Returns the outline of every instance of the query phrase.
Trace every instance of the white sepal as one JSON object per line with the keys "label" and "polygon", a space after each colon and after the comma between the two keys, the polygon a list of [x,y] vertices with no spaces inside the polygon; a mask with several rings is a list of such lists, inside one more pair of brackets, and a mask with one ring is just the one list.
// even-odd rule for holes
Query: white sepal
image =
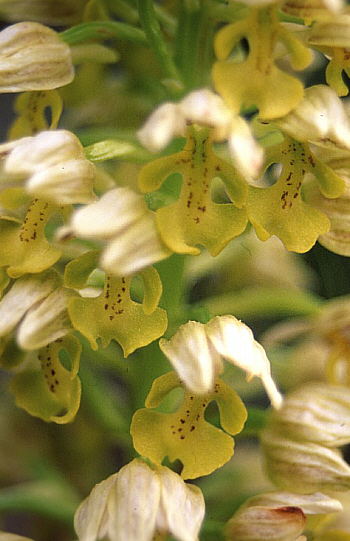
{"label": "white sepal", "polygon": [[221,371],[222,363],[220,355],[218,355],[210,343],[207,337],[205,325],[194,321],[191,321],[181,326],[175,335],[168,341],[162,338],[159,343],[161,349],[170,361],[177,372],[182,382],[188,389],[196,394],[204,394],[208,393],[212,390],[217,372]]}

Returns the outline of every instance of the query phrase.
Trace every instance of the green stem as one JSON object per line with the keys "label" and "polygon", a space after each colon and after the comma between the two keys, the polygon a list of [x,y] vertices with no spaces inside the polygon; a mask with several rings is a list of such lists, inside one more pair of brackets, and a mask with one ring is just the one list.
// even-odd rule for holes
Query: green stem
{"label": "green stem", "polygon": [[129,425],[131,413],[121,402],[117,400],[117,396],[114,389],[107,384],[107,380],[98,373],[90,369],[86,364],[80,366],[80,374],[84,390],[84,400],[88,403],[91,410],[101,425],[105,427],[110,434],[114,435],[118,438],[118,442],[130,446]]}
{"label": "green stem", "polygon": [[200,304],[208,310],[212,317],[216,315],[222,315],[230,313],[239,318],[245,319],[253,317],[267,317],[272,318],[284,316],[300,316],[313,315],[319,312],[322,306],[322,300],[318,297],[312,294],[297,290],[292,291],[288,289],[263,287],[251,287],[231,293],[225,294],[215,297],[202,300]]}
{"label": "green stem", "polygon": [[160,306],[167,311],[169,320],[176,319],[181,311],[181,309],[183,302],[183,273],[185,258],[186,256],[179,254],[173,254],[170,258],[157,264],[156,266],[161,278],[163,286],[163,292],[160,304]]}
{"label": "green stem", "polygon": [[113,21],[99,21],[95,22],[89,22],[80,24],[62,32],[60,36],[68,45],[72,45],[93,39],[105,40],[108,39],[118,39],[135,43],[142,45],[147,45],[147,41],[145,33],[140,29],[136,28],[125,23]]}
{"label": "green stem", "polygon": [[72,527],[74,515],[77,507],[80,502],[75,496],[67,492],[66,487],[62,487],[48,481],[37,481],[23,484],[0,490],[0,513],[4,513],[9,511],[26,512],[33,512],[64,523]]}
{"label": "green stem", "polygon": [[176,53],[175,58],[185,84],[187,90],[193,89],[197,86],[201,71],[201,64],[199,61],[199,57],[204,15],[202,6],[196,1],[181,0],[180,4],[177,39],[176,42]]}
{"label": "green stem", "polygon": [[158,63],[158,64],[166,79],[173,80],[180,84],[178,73],[175,65],[162,34],[159,23],[157,19],[156,13],[153,0],[138,0],[138,7],[141,24],[147,37],[148,43],[152,50]]}

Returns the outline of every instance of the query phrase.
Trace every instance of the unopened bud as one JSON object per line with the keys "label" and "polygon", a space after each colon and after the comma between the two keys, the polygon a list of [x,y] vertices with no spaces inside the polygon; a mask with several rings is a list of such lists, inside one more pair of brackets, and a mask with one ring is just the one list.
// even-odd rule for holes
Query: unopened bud
{"label": "unopened bud", "polygon": [[329,490],[338,491],[350,489],[350,468],[338,451],[312,443],[302,443],[281,437],[271,430],[265,430],[262,436],[262,442],[267,470],[274,483],[283,489],[304,494],[317,491]]}
{"label": "unopened bud", "polygon": [[293,541],[302,533],[305,524],[306,518],[301,508],[292,506],[272,508],[262,506],[242,507],[229,521],[226,528],[226,541]]}
{"label": "unopened bud", "polygon": [[312,383],[296,390],[286,397],[281,409],[272,414],[272,426],[275,431],[295,440],[312,442],[331,447],[336,447],[350,443],[350,389],[345,387],[327,385],[322,383]]}
{"label": "unopened bud", "polygon": [[0,92],[15,92],[45,90],[54,89],[66,85],[74,79],[74,71],[71,58],[70,48],[63,42],[55,31],[41,24],[33,22],[23,22],[8,27],[0,33]]}

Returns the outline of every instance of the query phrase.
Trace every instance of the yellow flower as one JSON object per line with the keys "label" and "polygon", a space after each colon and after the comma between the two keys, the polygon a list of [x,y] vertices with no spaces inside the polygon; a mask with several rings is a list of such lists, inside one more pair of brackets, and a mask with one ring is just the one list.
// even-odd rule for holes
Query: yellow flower
{"label": "yellow flower", "polygon": [[288,250],[302,253],[308,251],[314,244],[320,235],[324,234],[330,229],[330,222],[326,215],[303,200],[303,184],[306,173],[311,173],[317,180],[317,184],[324,195],[328,198],[337,198],[344,189],[344,182],[338,175],[312,154],[307,144],[303,144],[287,137],[283,143],[268,150],[266,166],[276,163],[282,163],[282,168],[280,176],[275,185],[265,188],[250,186],[246,206],[249,220],[255,228],[258,236],[262,240],[266,240],[273,234],[280,238]]}
{"label": "yellow flower", "polygon": [[[166,245],[174,252],[196,255],[200,253],[197,244],[205,246],[212,255],[217,255],[231,239],[244,231],[247,221],[245,210],[241,208],[244,204],[247,191],[247,185],[245,181],[231,165],[215,155],[212,149],[213,136],[208,128],[200,128],[196,125],[189,128],[187,144],[183,150],[174,155],[158,159],[144,166],[140,173],[139,182],[140,189],[144,192],[156,191],[170,175],[177,172],[182,175],[182,188],[179,198],[175,203],[158,209],[156,213],[157,225],[161,236]],[[224,183],[227,192],[234,204],[228,203],[219,204],[212,202],[210,184],[215,177],[219,177]]]}
{"label": "yellow flower", "polygon": [[[253,105],[259,109],[259,116],[263,119],[271,119],[285,115],[299,103],[303,95],[303,86],[296,78],[283,72],[275,65],[274,50],[277,42],[281,41],[291,55],[291,62],[294,69],[304,69],[310,62],[312,58],[310,51],[289,31],[279,24],[276,5],[262,7],[253,7],[246,19],[226,26],[219,31],[215,39],[215,50],[218,61],[214,64],[212,75],[216,91],[221,95],[233,113],[238,114],[242,106],[249,107]],[[234,49],[243,39],[247,40],[249,49],[245,60],[239,61],[231,58],[231,54]]]}
{"label": "yellow flower", "polygon": [[[234,442],[231,436],[240,432],[243,428],[247,415],[246,409],[238,394],[217,377],[212,391],[200,397],[184,389],[184,399],[175,413],[162,413],[152,410],[162,403],[164,399],[172,390],[182,386],[181,382],[175,372],[170,372],[156,379],[146,400],[146,408],[138,410],[133,417],[130,430],[136,451],[145,456],[160,466],[163,459],[168,456],[171,462],[178,458],[184,466],[180,476],[186,479],[194,478],[209,474],[227,462],[233,454]],[[205,420],[204,414],[209,403],[215,399],[219,408],[222,430],[213,426]]]}
{"label": "yellow flower", "polygon": [[[162,292],[162,285],[157,271],[151,266],[138,273],[144,284],[144,296],[142,305],[132,300],[130,296],[130,285],[132,277],[119,277],[106,275],[103,292],[97,298],[86,298],[78,297],[71,300],[68,309],[73,326],[88,339],[93,349],[97,349],[97,338],[101,338],[103,348],[113,339],[120,343],[126,357],[136,349],[146,345],[158,338],[164,333],[167,327],[167,316],[165,311],[157,306]],[[69,287],[80,289],[84,287],[89,276],[98,263],[99,252],[89,252],[67,264],[65,274],[65,282]]]}

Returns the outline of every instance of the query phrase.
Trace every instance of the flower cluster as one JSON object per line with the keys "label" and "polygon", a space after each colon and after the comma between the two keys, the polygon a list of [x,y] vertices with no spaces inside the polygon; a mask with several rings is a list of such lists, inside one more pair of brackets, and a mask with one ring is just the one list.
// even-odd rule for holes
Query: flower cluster
{"label": "flower cluster", "polygon": [[[21,527],[27,524],[32,539],[95,541],[165,541],[171,537],[180,541],[350,541],[350,527],[347,518],[350,472],[346,446],[350,445],[349,288],[346,257],[350,255],[350,121],[347,78],[350,74],[350,9],[340,0],[188,0],[184,1],[124,0],[0,0],[0,94],[15,94],[6,139],[0,145],[0,364],[1,370],[0,503],[3,529],[12,529],[11,512],[20,512],[18,533],[0,532],[0,541],[25,541]],[[22,512],[46,515],[53,527],[44,532]],[[264,471],[257,474],[257,455],[263,455]]]}

